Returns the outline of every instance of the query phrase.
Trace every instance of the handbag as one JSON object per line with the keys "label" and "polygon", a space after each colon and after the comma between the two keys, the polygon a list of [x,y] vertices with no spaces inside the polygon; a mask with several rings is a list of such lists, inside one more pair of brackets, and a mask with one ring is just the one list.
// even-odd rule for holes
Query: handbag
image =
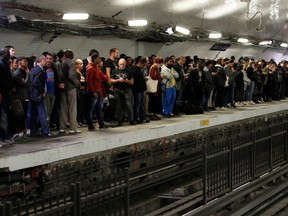
{"label": "handbag", "polygon": [[153,80],[149,75],[147,81],[146,79],[147,92],[150,93],[155,93],[157,92],[158,80]]}
{"label": "handbag", "polygon": [[11,102],[11,108],[12,114],[16,117],[21,117],[25,116],[25,115],[22,104],[21,100],[17,99],[13,100]]}
{"label": "handbag", "polygon": [[11,111],[14,117],[24,117],[25,115],[25,114],[22,103],[18,96],[15,94],[11,94],[10,98],[11,102],[10,103],[11,107]]}

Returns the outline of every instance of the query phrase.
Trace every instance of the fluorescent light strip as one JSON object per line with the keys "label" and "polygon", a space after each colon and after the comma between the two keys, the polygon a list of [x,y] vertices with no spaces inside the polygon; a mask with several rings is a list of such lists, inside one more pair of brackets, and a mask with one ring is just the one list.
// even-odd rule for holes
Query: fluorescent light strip
{"label": "fluorescent light strip", "polygon": [[258,44],[261,45],[268,45],[272,44],[272,43],[271,39],[270,41],[262,41]]}
{"label": "fluorescent light strip", "polygon": [[66,13],[63,15],[63,19],[66,20],[84,20],[88,19],[89,15],[88,13]]}
{"label": "fluorescent light strip", "polygon": [[146,26],[148,24],[147,20],[129,20],[128,23],[128,25],[133,27],[142,26]]}
{"label": "fluorescent light strip", "polygon": [[287,48],[288,46],[288,44],[286,43],[281,43],[280,46],[284,48]]}
{"label": "fluorescent light strip", "polygon": [[242,43],[248,43],[249,40],[245,38],[238,38],[237,42]]}
{"label": "fluorescent light strip", "polygon": [[190,33],[191,32],[187,29],[179,26],[176,26],[175,30],[180,33],[184,34],[185,35],[189,35]]}
{"label": "fluorescent light strip", "polygon": [[209,36],[209,38],[214,39],[218,39],[222,37],[222,34],[220,33],[210,33]]}

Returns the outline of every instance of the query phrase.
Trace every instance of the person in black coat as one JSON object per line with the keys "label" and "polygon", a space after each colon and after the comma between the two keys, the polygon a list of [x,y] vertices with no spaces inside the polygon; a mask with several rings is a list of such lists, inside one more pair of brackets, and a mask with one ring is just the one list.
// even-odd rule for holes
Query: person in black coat
{"label": "person in black coat", "polygon": [[[12,117],[13,119],[12,123],[13,125],[13,133],[21,133],[25,130],[26,126],[25,125],[27,109],[28,109],[28,102],[30,98],[29,96],[30,82],[30,72],[28,68],[28,63],[25,57],[18,57],[17,59],[18,67],[13,74],[13,78],[15,87],[15,92],[12,91],[11,96]],[[17,106],[17,100],[21,102],[22,110],[16,109],[17,107],[13,108],[13,106]]]}
{"label": "person in black coat", "polygon": [[237,103],[243,102],[245,100],[244,93],[244,75],[242,71],[243,66],[240,64],[235,63],[234,66],[233,66],[236,71],[235,74],[235,85],[236,83],[235,92],[235,102]]}
{"label": "person in black coat", "polygon": [[132,73],[134,78],[133,92],[134,98],[134,119],[138,124],[143,122],[144,121],[148,123],[149,121],[150,120],[146,119],[145,104],[145,98],[144,93],[147,89],[146,82],[142,69],[144,68],[147,63],[147,62],[145,58],[141,58],[137,60],[136,65],[131,68]]}
{"label": "person in black coat", "polygon": [[10,97],[9,95],[11,91],[13,82],[9,64],[10,56],[9,48],[2,48],[0,52],[0,105],[0,135],[1,141],[5,143],[9,142],[10,143],[14,141],[11,139],[10,124],[11,120],[10,109]]}

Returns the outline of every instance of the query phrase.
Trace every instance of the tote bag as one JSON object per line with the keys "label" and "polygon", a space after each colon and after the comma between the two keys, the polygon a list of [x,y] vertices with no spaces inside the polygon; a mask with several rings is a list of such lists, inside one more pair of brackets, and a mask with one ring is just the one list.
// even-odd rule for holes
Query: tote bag
{"label": "tote bag", "polygon": [[153,80],[149,75],[148,78],[146,82],[147,90],[148,93],[155,93],[157,92],[158,80]]}

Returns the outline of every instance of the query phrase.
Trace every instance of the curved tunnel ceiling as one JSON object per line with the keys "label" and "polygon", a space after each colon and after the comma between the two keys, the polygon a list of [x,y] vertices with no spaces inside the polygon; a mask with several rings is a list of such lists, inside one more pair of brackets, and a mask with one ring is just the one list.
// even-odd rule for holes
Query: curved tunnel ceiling
{"label": "curved tunnel ceiling", "polygon": [[[23,0],[0,1],[0,16],[1,14],[0,27],[14,29],[18,31],[35,31],[43,33],[48,32],[52,32],[86,36],[109,35],[114,35],[121,38],[127,38],[155,42],[169,42],[189,40],[208,40],[208,34],[211,32],[221,32],[223,36],[221,40],[223,42],[235,43],[238,37],[247,37],[256,44],[261,40],[268,39],[287,42],[288,38],[288,4],[287,0],[180,0],[176,1],[168,0],[125,0],[91,1],[79,0],[59,1],[55,0],[45,1]],[[89,19],[85,21],[78,21],[70,22],[62,20],[62,15],[67,12],[86,12],[90,14]],[[179,25],[188,28],[191,32],[188,36],[180,35],[168,35],[166,32],[167,28],[174,25]],[[132,28],[127,25],[127,21],[133,17],[136,18],[144,18],[148,20],[148,26],[141,28]],[[7,17],[10,15],[15,16],[16,20],[12,20]]]}

